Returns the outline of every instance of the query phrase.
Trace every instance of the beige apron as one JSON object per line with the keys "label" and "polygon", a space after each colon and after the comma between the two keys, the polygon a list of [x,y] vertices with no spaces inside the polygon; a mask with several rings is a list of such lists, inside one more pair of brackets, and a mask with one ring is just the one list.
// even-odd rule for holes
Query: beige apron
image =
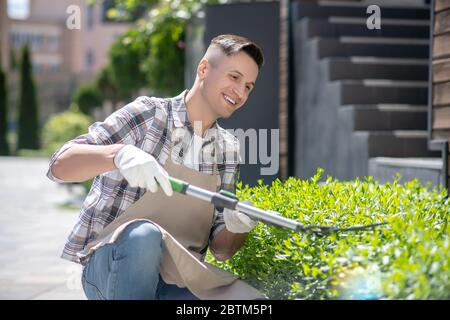
{"label": "beige apron", "polygon": [[[89,255],[104,244],[114,242],[127,225],[136,221],[143,220],[151,222],[160,229],[165,249],[161,258],[160,275],[167,284],[175,284],[179,287],[186,287],[196,296],[201,299],[257,299],[266,298],[259,291],[239,279],[234,275],[200,260],[201,256],[200,251],[207,246],[214,213],[214,207],[211,203],[174,192],[172,197],[167,197],[159,187],[156,193],[147,192],[121,215],[101,231],[97,239],[87,245],[85,251]],[[217,176],[202,173],[184,166],[173,163],[169,155],[165,167],[169,175],[187,182],[193,185],[216,192]]]}

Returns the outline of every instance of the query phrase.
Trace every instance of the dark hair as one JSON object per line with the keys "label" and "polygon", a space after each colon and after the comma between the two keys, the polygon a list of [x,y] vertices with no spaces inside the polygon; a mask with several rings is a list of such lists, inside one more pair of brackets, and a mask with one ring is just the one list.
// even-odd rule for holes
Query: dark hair
{"label": "dark hair", "polygon": [[236,53],[242,51],[248,54],[255,62],[260,70],[264,63],[264,56],[262,51],[260,47],[253,42],[248,39],[244,37],[235,35],[228,34],[224,34],[215,37],[211,41],[210,45],[214,45],[217,46],[228,56]]}

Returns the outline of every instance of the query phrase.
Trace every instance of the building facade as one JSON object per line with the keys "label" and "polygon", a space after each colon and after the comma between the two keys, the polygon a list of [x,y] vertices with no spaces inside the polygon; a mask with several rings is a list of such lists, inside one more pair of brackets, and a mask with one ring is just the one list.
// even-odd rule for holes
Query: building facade
{"label": "building facade", "polygon": [[97,1],[94,5],[90,5],[84,0],[28,0],[28,16],[23,19],[16,19],[8,15],[8,0],[0,0],[0,37],[1,63],[8,76],[10,117],[11,126],[14,128],[19,91],[18,68],[13,68],[14,64],[18,66],[22,47],[27,44],[30,50],[40,109],[41,122],[42,126],[50,115],[68,109],[74,92],[81,84],[94,81],[96,75],[108,62],[108,50],[116,38],[131,27],[131,23],[113,22],[107,20],[106,13],[114,1],[109,0]]}
{"label": "building facade", "polygon": [[107,53],[111,45],[116,38],[130,27],[130,23],[109,22],[106,18],[106,12],[109,7],[110,1],[98,1],[95,5],[91,5],[82,0],[37,0],[29,1],[29,16],[23,20],[11,19],[6,14],[7,0],[1,0],[2,10],[2,36],[2,55],[5,55],[4,67],[9,68],[12,53],[18,57],[20,49],[27,43],[30,47],[35,74],[66,72],[73,74],[96,74],[107,62]]}

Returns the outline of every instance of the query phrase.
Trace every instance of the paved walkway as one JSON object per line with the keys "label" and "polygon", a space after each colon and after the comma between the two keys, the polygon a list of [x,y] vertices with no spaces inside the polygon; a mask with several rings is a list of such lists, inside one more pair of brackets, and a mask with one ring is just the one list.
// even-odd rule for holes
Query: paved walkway
{"label": "paved walkway", "polygon": [[46,178],[48,160],[42,159],[7,157],[0,157],[0,299],[85,299],[80,280],[81,267],[77,264],[59,258],[65,239],[70,232],[78,216],[78,210],[61,209],[58,205],[64,203],[73,198],[66,186],[55,183]]}

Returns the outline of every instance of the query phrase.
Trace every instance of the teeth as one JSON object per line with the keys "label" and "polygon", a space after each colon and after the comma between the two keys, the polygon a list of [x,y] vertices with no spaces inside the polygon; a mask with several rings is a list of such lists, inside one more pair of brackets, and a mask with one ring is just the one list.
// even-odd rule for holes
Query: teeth
{"label": "teeth", "polygon": [[230,98],[228,96],[224,95],[224,96],[228,101],[234,105],[235,103],[236,105],[235,101],[234,101]]}

